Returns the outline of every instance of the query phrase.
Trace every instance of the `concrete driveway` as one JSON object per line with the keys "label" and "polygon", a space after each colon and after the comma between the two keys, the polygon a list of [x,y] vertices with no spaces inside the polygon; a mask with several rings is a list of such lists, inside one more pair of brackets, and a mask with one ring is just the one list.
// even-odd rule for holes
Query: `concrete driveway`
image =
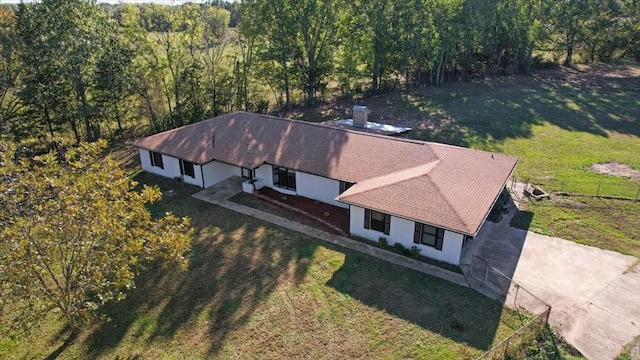
{"label": "concrete driveway", "polygon": [[[502,273],[545,302],[553,307],[548,321],[565,339],[589,359],[614,359],[624,346],[640,334],[640,266],[637,258],[523,230],[512,228],[508,224],[516,209],[515,204],[510,204],[508,213],[499,224],[487,221],[467,250],[462,261],[462,266],[472,287],[490,296],[503,299],[507,305],[514,304],[514,291],[508,291],[509,284],[502,281],[483,281],[470,274],[471,268],[478,260],[472,260],[474,256],[482,258],[491,267],[496,269],[495,273]],[[534,313],[540,309],[527,309]]]}

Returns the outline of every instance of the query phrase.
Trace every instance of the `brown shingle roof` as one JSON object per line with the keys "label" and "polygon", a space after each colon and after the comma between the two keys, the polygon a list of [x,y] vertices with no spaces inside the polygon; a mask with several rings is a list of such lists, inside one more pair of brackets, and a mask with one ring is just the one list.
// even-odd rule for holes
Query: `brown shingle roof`
{"label": "brown shingle roof", "polygon": [[375,186],[378,180],[374,179],[356,184],[338,197],[340,201],[397,215],[409,219],[438,226],[469,235],[475,235],[479,229],[504,185],[517,163],[516,157],[490,153],[435,143],[427,143],[439,160],[425,172],[416,167],[414,175],[397,182]]}
{"label": "brown shingle roof", "polygon": [[201,164],[215,160],[253,169],[264,163],[282,166],[309,173],[357,184],[339,197],[343,202],[374,209],[471,235],[476,233],[517,162],[517,158],[446,145],[368,134],[357,131],[333,128],[317,124],[243,112],[237,112],[135,140],[134,146]]}

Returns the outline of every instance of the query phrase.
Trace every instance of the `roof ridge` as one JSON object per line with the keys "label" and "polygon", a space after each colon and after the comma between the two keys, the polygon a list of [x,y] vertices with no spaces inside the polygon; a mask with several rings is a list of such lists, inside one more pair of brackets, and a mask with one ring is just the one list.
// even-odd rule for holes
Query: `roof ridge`
{"label": "roof ridge", "polygon": [[277,116],[273,115],[253,113],[245,111],[236,111],[207,119],[175,128],[165,130],[158,133],[149,135],[152,136],[180,129],[194,127],[206,122],[227,118],[236,115],[240,115],[260,117],[267,118],[273,120],[283,121],[302,125],[319,127],[331,130],[355,134],[370,137],[384,139],[388,141],[395,141],[425,146],[432,143],[420,140],[410,139],[370,133],[356,130],[358,129],[349,129],[339,128],[320,123]]}
{"label": "roof ridge", "polygon": [[268,118],[282,121],[291,122],[304,125],[320,127],[336,131],[351,133],[388,140],[408,143],[412,143],[418,145],[426,145],[430,143],[428,142],[420,140],[396,137],[392,137],[387,135],[376,134],[357,130],[358,129],[350,129],[340,128],[321,123],[318,123],[309,121],[294,119],[283,117],[266,114],[259,114],[242,111],[238,111],[231,114],[245,114]]}
{"label": "roof ridge", "polygon": [[448,206],[451,211],[456,217],[459,222],[464,225],[466,231],[470,233],[469,229],[469,225],[462,217],[451,203],[450,201],[441,190],[440,186],[436,183],[432,181],[432,185],[437,189],[437,193],[444,201]]}
{"label": "roof ridge", "polygon": [[343,199],[350,196],[359,194],[391,185],[408,180],[427,175],[432,170],[442,161],[440,159],[436,159],[431,162],[391,173],[368,179],[357,183],[339,196],[338,199]]}

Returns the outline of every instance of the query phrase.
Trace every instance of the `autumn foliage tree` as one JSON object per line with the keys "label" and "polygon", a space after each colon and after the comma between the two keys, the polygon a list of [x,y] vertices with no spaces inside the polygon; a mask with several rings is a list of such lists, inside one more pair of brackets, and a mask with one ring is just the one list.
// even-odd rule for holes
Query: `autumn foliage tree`
{"label": "autumn foliage tree", "polygon": [[136,273],[152,260],[161,260],[164,265],[176,264],[183,267],[187,264],[183,255],[190,247],[190,229],[186,218],[181,219],[169,214],[159,219],[153,219],[145,205],[161,199],[158,189],[147,187],[137,190],[135,182],[128,178],[113,159],[98,157],[105,143],[83,144],[62,154],[50,153],[44,156],[30,157],[18,154],[10,144],[0,141],[0,258],[0,316],[3,330],[27,329],[52,312],[61,317],[71,330],[76,330],[93,315],[95,310],[107,302],[122,299],[124,290],[133,286]]}

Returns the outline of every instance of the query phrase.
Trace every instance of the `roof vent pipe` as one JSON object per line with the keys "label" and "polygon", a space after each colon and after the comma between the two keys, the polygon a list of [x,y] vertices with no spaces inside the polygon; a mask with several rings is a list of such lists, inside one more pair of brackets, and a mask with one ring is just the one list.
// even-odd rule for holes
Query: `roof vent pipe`
{"label": "roof vent pipe", "polygon": [[366,128],[367,124],[368,110],[366,106],[354,105],[353,108],[353,126],[356,128]]}

